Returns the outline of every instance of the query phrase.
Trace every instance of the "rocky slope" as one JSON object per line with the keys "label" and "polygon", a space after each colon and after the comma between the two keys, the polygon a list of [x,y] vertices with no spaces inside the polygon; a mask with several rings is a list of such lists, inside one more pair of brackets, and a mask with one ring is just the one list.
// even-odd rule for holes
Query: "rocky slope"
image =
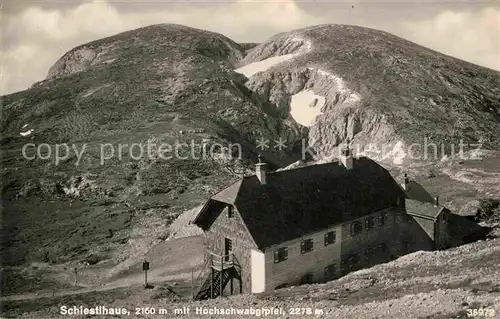
{"label": "rocky slope", "polygon": [[[352,139],[359,151],[375,151],[393,158],[398,156],[390,151],[409,147],[413,143],[423,144],[425,139],[438,145],[445,144],[445,150],[450,153],[451,144],[458,146],[460,139],[466,144],[482,141],[485,148],[500,149],[500,78],[498,72],[447,56],[384,32],[355,26],[333,25],[322,25],[279,34],[250,50],[243,63],[247,64],[281,56],[290,57],[264,71],[250,76],[246,86],[260,97],[277,105],[282,114],[289,114],[294,95],[309,90],[326,99],[319,115],[309,129],[309,143],[317,153],[317,158],[329,157],[336,152],[336,146],[348,137]],[[306,110],[311,105],[303,105]]]}

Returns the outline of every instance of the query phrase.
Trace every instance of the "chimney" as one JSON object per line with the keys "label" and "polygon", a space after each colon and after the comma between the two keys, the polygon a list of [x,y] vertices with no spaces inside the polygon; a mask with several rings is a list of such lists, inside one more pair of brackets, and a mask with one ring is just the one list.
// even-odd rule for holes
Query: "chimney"
{"label": "chimney", "polygon": [[349,170],[353,168],[353,161],[352,150],[350,147],[350,142],[349,138],[347,138],[346,143],[346,145],[341,148],[341,154],[340,158],[341,162],[347,170]]}
{"label": "chimney", "polygon": [[406,191],[408,191],[409,185],[409,178],[407,174],[408,173],[404,173],[404,181],[402,185],[403,189]]}
{"label": "chimney", "polygon": [[436,196],[434,199],[434,206],[436,206],[436,208],[439,204],[439,196]]}
{"label": "chimney", "polygon": [[256,175],[262,185],[266,184],[266,163],[264,163],[261,161],[261,157],[259,153],[258,158],[258,162],[256,165]]}

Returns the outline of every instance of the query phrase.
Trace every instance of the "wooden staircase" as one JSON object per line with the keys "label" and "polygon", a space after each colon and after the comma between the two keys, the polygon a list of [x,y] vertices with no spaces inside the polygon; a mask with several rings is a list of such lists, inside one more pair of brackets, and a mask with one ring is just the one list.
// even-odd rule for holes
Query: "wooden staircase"
{"label": "wooden staircase", "polygon": [[216,298],[222,295],[228,283],[231,283],[231,294],[233,293],[232,280],[230,279],[237,278],[240,285],[240,293],[241,291],[241,268],[233,254],[227,255],[219,255],[209,252],[209,257],[196,281],[193,282],[193,299],[198,300]]}

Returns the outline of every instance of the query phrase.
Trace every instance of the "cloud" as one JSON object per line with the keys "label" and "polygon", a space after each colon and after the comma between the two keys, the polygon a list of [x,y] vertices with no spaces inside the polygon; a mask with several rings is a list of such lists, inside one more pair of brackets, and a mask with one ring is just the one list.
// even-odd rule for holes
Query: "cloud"
{"label": "cloud", "polygon": [[1,95],[25,89],[37,81],[44,79],[48,70],[53,63],[66,52],[76,46],[93,40],[143,26],[161,23],[176,23],[218,32],[238,41],[261,41],[271,34],[315,24],[326,23],[321,18],[311,16],[300,8],[292,0],[273,2],[240,0],[232,3],[203,4],[198,3],[168,4],[161,9],[144,6],[141,11],[121,12],[113,5],[104,1],[88,2],[69,9],[49,10],[38,7],[29,7],[18,13],[5,18],[3,35]]}
{"label": "cloud", "polygon": [[500,71],[500,9],[493,7],[489,7],[481,10],[473,11],[443,11],[429,19],[402,22],[403,29],[401,33],[406,35],[407,39],[418,43],[440,52],[480,65],[485,66]]}

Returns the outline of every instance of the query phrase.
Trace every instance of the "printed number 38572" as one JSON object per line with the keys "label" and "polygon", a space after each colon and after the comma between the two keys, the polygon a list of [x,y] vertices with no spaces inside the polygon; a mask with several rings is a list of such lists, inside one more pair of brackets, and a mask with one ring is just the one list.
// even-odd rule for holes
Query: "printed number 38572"
{"label": "printed number 38572", "polygon": [[471,309],[467,309],[467,316],[470,317],[495,317],[496,313],[495,309],[491,308],[475,308]]}

